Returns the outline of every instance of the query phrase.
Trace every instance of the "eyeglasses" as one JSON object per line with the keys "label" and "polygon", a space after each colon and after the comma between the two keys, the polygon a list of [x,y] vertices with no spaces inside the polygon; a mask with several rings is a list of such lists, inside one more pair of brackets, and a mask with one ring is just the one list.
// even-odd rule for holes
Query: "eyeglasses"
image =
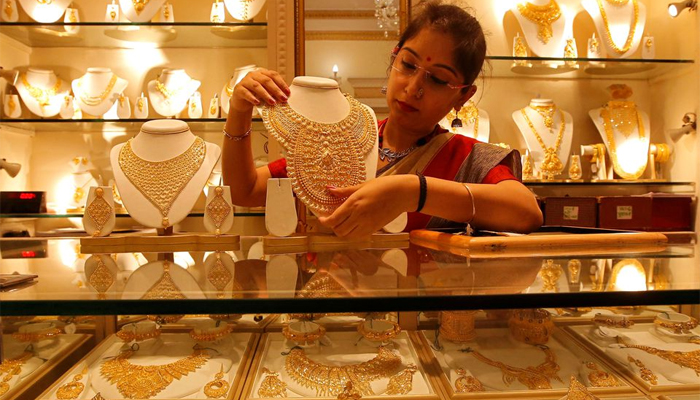
{"label": "eyeglasses", "polygon": [[448,89],[452,89],[453,90],[465,88],[472,85],[456,85],[451,83],[447,80],[439,77],[425,68],[418,65],[410,61],[405,58],[401,58],[392,63],[391,67],[400,73],[405,76],[413,76],[421,69],[424,73],[426,82],[430,88],[436,91],[440,91]]}

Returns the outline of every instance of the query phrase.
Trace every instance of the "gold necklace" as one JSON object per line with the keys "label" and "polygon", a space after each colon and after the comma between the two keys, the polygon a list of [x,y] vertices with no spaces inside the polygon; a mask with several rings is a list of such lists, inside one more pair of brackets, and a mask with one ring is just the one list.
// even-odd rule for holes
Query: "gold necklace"
{"label": "gold necklace", "polygon": [[155,162],[144,160],[134,153],[131,147],[131,139],[125,143],[119,153],[119,165],[124,174],[140,193],[159,210],[162,216],[162,227],[170,227],[168,214],[173,203],[187,184],[194,176],[201,166],[206,156],[206,144],[201,137],[196,137],[191,146],[183,153],[168,160]]}
{"label": "gold necklace", "polygon": [[83,103],[89,106],[96,106],[100,104],[108,97],[111,92],[117,81],[117,75],[113,74],[104,91],[96,96],[87,95],[83,89],[83,78],[79,79],[77,84],[79,91],[79,97]]}
{"label": "gold necklace", "polygon": [[117,388],[122,395],[129,399],[140,398],[147,399],[156,395],[169,386],[174,380],[178,380],[201,367],[208,361],[209,354],[197,348],[192,354],[183,359],[164,365],[150,365],[144,366],[131,364],[127,358],[134,354],[133,350],[126,351],[103,363],[100,368],[101,375]]}
{"label": "gold necklace", "polygon": [[554,114],[556,110],[556,105],[552,104],[553,105],[534,106],[530,105],[529,108],[535,110],[543,119],[544,124],[550,131],[550,133],[554,133],[553,129],[554,123]]}
{"label": "gold necklace", "polygon": [[304,298],[318,298],[341,297],[347,297],[349,294],[346,289],[335,280],[328,274],[317,273],[304,285],[297,295],[297,297]]}
{"label": "gold necklace", "polygon": [[560,117],[561,121],[560,125],[560,129],[553,147],[547,147],[543,140],[535,128],[533,124],[527,115],[525,109],[521,109],[521,112],[526,122],[535,136],[538,142],[544,151],[544,158],[540,166],[540,171],[544,174],[546,179],[552,179],[564,169],[564,165],[557,154],[560,148],[563,137],[565,126],[565,117],[563,111],[560,110]]}
{"label": "gold necklace", "polygon": [[192,80],[191,78],[184,84],[172,90],[167,88],[165,84],[160,81],[158,77],[155,81],[156,88],[163,96],[167,100],[174,96],[187,87]]}
{"label": "gold necklace", "polygon": [[23,353],[16,357],[10,359],[6,359],[0,363],[0,374],[8,373],[12,371],[16,368],[22,365],[33,356],[33,352],[25,351]]}
{"label": "gold necklace", "polygon": [[573,374],[570,378],[570,383],[567,394],[568,395],[564,397],[568,400],[599,400],[599,398],[594,395],[587,389],[585,385],[581,384]]}
{"label": "gold necklace", "polygon": [[170,269],[170,263],[167,261],[163,261],[163,273],[159,279],[146,292],[142,298],[147,300],[154,299],[184,299],[185,297],[172,279],[169,271]]}
{"label": "gold necklace", "polygon": [[[609,151],[615,172],[625,179],[633,180],[639,178],[643,173],[646,168],[646,162],[633,172],[628,172],[623,169],[618,160],[614,132],[615,126],[627,138],[632,133],[628,130],[634,130],[632,115],[636,115],[636,127],[638,132],[638,136],[640,141],[645,137],[644,125],[641,116],[638,112],[633,102],[619,101],[610,101],[600,110],[600,115],[606,136]],[[625,135],[625,131],[630,132]]]}
{"label": "gold necklace", "polygon": [[61,78],[56,77],[56,81],[54,86],[52,88],[44,89],[36,86],[32,86],[27,79],[26,74],[21,74],[21,79],[22,83],[25,87],[30,95],[37,101],[42,109],[46,106],[50,104],[51,97],[55,96],[62,84]]}
{"label": "gold necklace", "polygon": [[74,376],[72,381],[63,385],[56,391],[56,395],[57,399],[62,400],[70,400],[77,399],[82,392],[85,388],[85,385],[81,381],[84,375],[88,373],[86,366],[82,371]]}
{"label": "gold necklace", "polygon": [[625,347],[630,348],[638,349],[650,354],[655,355],[663,359],[685,368],[689,368],[695,371],[696,375],[700,376],[700,350],[685,352],[659,349],[649,346],[628,344],[623,339],[619,338],[620,341]]}
{"label": "gold necklace", "polygon": [[652,385],[657,385],[658,383],[657,376],[648,368],[643,364],[641,360],[633,358],[632,356],[628,355],[628,362],[632,363],[638,367],[640,371],[640,377],[644,380],[648,382]]}
{"label": "gold necklace", "polygon": [[293,192],[312,210],[323,215],[331,214],[347,198],[338,198],[328,192],[328,185],[340,188],[364,183],[366,175],[364,157],[374,145],[377,135],[376,126],[372,121],[372,116],[363,105],[349,95],[344,94],[350,106],[350,112],[344,119],[336,123],[321,123],[309,120],[295,111],[286,103],[275,106],[265,106],[261,115],[267,129],[287,151],[288,174],[292,181]]}
{"label": "gold necklace", "polygon": [[516,379],[531,390],[544,389],[551,389],[550,379],[555,379],[560,382],[562,382],[556,373],[561,369],[556,362],[556,355],[546,346],[536,346],[545,353],[546,357],[545,361],[537,366],[530,366],[523,368],[508,365],[502,362],[489,359],[477,351],[470,349],[464,350],[471,354],[480,361],[488,365],[501,369],[504,383],[508,386]]}
{"label": "gold necklace", "polygon": [[470,100],[466,104],[465,106],[461,108],[459,112],[457,112],[453,109],[449,112],[446,118],[449,120],[453,120],[457,118],[465,120],[467,125],[473,125],[473,137],[478,138],[479,121],[478,117],[479,113],[478,109],[474,103],[474,102]]}
{"label": "gold necklace", "polygon": [[392,376],[394,372],[401,364],[401,357],[384,347],[379,347],[379,352],[376,357],[363,363],[341,366],[331,366],[318,363],[308,358],[304,350],[300,348],[293,348],[285,360],[285,369],[288,375],[301,386],[315,390],[317,397],[336,396],[342,392],[345,387],[346,382],[350,381],[362,395],[373,395],[374,393],[370,385],[372,381]]}
{"label": "gold necklace", "polygon": [[104,298],[106,292],[114,283],[114,278],[110,272],[108,268],[102,260],[99,254],[96,258],[97,264],[97,268],[93,272],[89,278],[88,281],[92,287],[96,289],[100,298]]}
{"label": "gold necklace", "polygon": [[612,37],[609,22],[602,0],[597,0],[599,10],[603,21],[607,39],[610,46],[613,50],[620,54],[623,54],[630,50],[634,37],[639,17],[639,9],[638,0],[632,0],[633,8],[633,19],[627,38],[623,47],[621,48],[616,45]]}
{"label": "gold necklace", "polygon": [[134,9],[137,15],[141,15],[140,14],[148,3],[151,1],[149,0],[132,0],[132,3],[134,7]]}
{"label": "gold necklace", "polygon": [[558,4],[555,0],[551,0],[548,4],[540,6],[528,2],[522,3],[518,3],[517,7],[520,14],[531,22],[537,25],[538,33],[538,38],[546,45],[553,35],[552,24],[561,17],[561,11]]}

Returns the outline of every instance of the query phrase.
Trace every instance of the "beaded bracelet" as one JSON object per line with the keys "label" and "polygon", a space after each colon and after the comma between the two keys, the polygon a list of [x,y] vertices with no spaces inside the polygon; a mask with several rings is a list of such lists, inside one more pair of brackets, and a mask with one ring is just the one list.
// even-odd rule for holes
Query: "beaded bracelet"
{"label": "beaded bracelet", "polygon": [[242,135],[233,136],[228,133],[225,128],[222,131],[224,136],[228,139],[234,141],[240,141],[247,137],[251,134],[252,130],[252,124],[251,127]]}

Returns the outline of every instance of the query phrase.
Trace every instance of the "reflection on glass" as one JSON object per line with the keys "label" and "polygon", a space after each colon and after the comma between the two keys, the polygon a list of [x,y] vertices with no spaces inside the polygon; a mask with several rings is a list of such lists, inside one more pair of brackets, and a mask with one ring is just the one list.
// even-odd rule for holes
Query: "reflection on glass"
{"label": "reflection on glass", "polygon": [[607,288],[608,291],[641,291],[647,289],[646,272],[642,264],[635,259],[623,259],[613,266]]}

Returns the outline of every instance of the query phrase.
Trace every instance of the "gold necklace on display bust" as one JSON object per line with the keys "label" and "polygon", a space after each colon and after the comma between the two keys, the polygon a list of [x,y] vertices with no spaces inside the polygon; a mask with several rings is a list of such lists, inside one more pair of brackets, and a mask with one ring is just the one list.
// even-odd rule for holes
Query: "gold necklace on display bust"
{"label": "gold necklace on display bust", "polygon": [[556,0],[550,0],[550,2],[544,5],[540,6],[527,2],[517,4],[518,12],[524,17],[531,22],[537,25],[537,31],[538,39],[546,45],[553,36],[552,24],[561,17],[561,10]]}
{"label": "gold necklace on display bust", "polygon": [[634,171],[625,171],[619,161],[616,139],[614,134],[615,130],[619,131],[627,141],[636,128],[638,135],[638,140],[642,141],[645,137],[644,125],[641,114],[637,110],[636,106],[634,102],[626,101],[611,100],[600,110],[600,115],[605,133],[610,156],[615,172],[623,178],[629,180],[633,180],[637,179],[643,174],[646,167],[646,162]]}
{"label": "gold necklace on display bust", "polygon": [[83,78],[79,79],[77,84],[79,91],[79,97],[81,101],[85,104],[89,106],[96,106],[100,104],[108,97],[115,85],[118,79],[116,75],[112,73],[112,76],[109,81],[105,89],[99,95],[93,96],[89,95],[84,91],[83,86]]}
{"label": "gold necklace on display bust", "polygon": [[42,109],[46,106],[50,104],[51,97],[55,96],[62,84],[61,78],[56,77],[56,81],[53,87],[45,89],[41,88],[37,86],[32,86],[29,82],[27,78],[26,74],[21,74],[20,78],[22,83],[29,93],[39,104]]}
{"label": "gold necklace on display bust", "polygon": [[[612,49],[619,54],[623,54],[630,50],[635,34],[639,18],[639,7],[638,0],[631,0],[633,5],[633,19],[630,26],[628,35],[624,44],[621,48],[614,42],[610,28],[610,22],[603,3],[603,0],[597,0],[597,2],[600,14],[603,21],[607,41]],[[625,4],[621,3],[614,5],[620,6]]]}
{"label": "gold necklace on display bust", "polygon": [[548,147],[543,140],[526,113],[525,109],[521,109],[521,112],[525,120],[544,152],[544,158],[540,165],[540,170],[543,174],[543,178],[547,180],[553,180],[555,176],[560,174],[564,170],[564,165],[558,155],[559,148],[560,149],[565,129],[565,117],[563,111],[560,110],[560,128],[556,138],[554,146]]}

